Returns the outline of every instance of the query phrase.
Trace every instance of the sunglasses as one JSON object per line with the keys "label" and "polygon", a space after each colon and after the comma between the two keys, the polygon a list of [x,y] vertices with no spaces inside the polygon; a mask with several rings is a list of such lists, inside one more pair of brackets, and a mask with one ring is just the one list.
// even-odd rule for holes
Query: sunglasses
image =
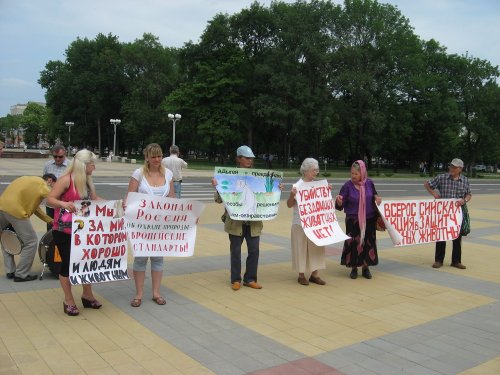
{"label": "sunglasses", "polygon": [[52,156],[56,159],[60,159],[64,158],[64,155],[54,155]]}

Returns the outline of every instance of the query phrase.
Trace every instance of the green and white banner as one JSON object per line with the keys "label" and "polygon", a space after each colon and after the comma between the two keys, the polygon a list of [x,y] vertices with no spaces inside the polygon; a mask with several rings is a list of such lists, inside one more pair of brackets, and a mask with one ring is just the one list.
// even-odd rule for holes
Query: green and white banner
{"label": "green and white banner", "polygon": [[217,182],[216,188],[222,199],[231,219],[235,220],[250,221],[272,220],[277,216],[278,212],[281,193],[279,186],[283,178],[283,173],[278,171],[257,169],[239,168],[215,167],[214,176]]}

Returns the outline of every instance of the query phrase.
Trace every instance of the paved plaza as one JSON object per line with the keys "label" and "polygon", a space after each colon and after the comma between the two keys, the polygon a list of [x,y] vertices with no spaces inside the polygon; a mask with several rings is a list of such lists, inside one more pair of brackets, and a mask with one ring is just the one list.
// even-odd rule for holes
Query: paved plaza
{"label": "paved plaza", "polygon": [[[303,286],[297,283],[297,276],[291,268],[290,227],[292,212],[282,200],[278,219],[265,223],[261,243],[259,281],[264,289],[256,290],[245,287],[235,293],[229,283],[229,241],[220,221],[223,207],[214,203],[207,204],[199,223],[195,253],[191,258],[166,258],[162,290],[168,304],[159,307],[151,299],[151,281],[147,275],[145,297],[139,309],[129,306],[136,290],[132,280],[95,285],[96,297],[104,304],[100,310],[83,309],[79,299],[80,287],[74,289],[81,315],[72,318],[62,313],[63,294],[58,280],[49,274],[42,280],[20,283],[8,280],[0,261],[0,374],[189,374],[252,375],[403,374],[500,374],[500,194],[475,195],[469,205],[472,233],[464,239],[462,260],[468,269],[462,270],[450,267],[451,242],[447,247],[445,266],[439,269],[431,268],[434,258],[434,244],[394,248],[387,234],[378,232],[379,265],[372,268],[373,279],[349,279],[349,270],[339,264],[341,244],[327,247],[327,265],[320,275],[328,284]],[[0,159],[0,176],[39,175],[45,160]],[[129,176],[138,165],[98,162],[96,176]],[[39,237],[45,233],[45,224],[34,216],[32,220]],[[213,173],[188,170],[187,176],[203,175],[208,177]],[[37,256],[32,272],[41,273],[42,265]],[[339,219],[343,226],[343,214],[339,213]]]}

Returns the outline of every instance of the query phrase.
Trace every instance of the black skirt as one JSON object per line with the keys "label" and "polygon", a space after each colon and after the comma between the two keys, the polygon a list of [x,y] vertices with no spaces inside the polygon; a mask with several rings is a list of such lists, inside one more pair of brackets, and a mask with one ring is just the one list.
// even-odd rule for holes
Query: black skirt
{"label": "black skirt", "polygon": [[360,229],[357,216],[348,216],[346,219],[346,234],[351,238],[345,241],[341,258],[341,264],[351,268],[356,267],[360,267],[365,264],[369,266],[378,265],[378,257],[376,239],[376,217],[371,218],[367,218],[366,223],[365,236],[362,248],[357,248],[360,241]]}

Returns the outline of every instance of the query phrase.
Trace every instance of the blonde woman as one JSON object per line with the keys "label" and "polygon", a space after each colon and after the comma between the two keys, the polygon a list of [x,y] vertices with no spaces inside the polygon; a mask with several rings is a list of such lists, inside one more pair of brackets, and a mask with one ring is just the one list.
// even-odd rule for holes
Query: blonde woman
{"label": "blonde woman", "polygon": [[[161,165],[163,155],[161,147],[157,143],[153,143],[146,146],[144,150],[145,162],[144,166],[134,171],[129,181],[128,192],[136,192],[156,196],[175,198],[175,192],[173,182],[173,173]],[[163,274],[163,257],[134,257],[133,271],[136,289],[136,294],[130,303],[132,307],[140,307],[143,298],[145,274],[148,258],[151,260],[152,294],[153,299],[158,305],[162,305],[166,304],[166,300],[161,296],[160,291],[161,281]]]}
{"label": "blonde woman", "polygon": [[[319,269],[326,269],[325,262],[325,250],[324,246],[317,246],[306,236],[300,222],[300,218],[297,203],[295,198],[298,188],[302,183],[314,181],[319,172],[319,165],[317,160],[312,158],[306,158],[302,163],[300,170],[302,177],[292,188],[290,195],[287,201],[287,206],[293,209],[293,215],[291,231],[292,265],[293,269],[298,273],[298,283],[306,286],[311,282],[320,285],[324,285],[327,283],[321,279],[319,275]],[[311,276],[309,278],[305,277],[307,273]]]}
{"label": "blonde woman", "polygon": [[[61,272],[60,270],[59,280],[64,293],[64,300],[63,305],[65,313],[70,316],[75,316],[80,313],[74,299],[69,278],[69,272],[71,248],[71,235],[72,213],[77,211],[73,201],[80,200],[95,200],[100,199],[96,194],[92,178],[92,174],[95,168],[96,155],[89,150],[83,149],[76,153],[73,159],[67,168],[65,173],[58,179],[48,196],[47,200],[47,204],[54,208],[53,237],[54,241],[58,248],[62,259]],[[93,295],[91,284],[84,284],[81,299],[83,306],[87,308],[99,309],[102,305]]]}

